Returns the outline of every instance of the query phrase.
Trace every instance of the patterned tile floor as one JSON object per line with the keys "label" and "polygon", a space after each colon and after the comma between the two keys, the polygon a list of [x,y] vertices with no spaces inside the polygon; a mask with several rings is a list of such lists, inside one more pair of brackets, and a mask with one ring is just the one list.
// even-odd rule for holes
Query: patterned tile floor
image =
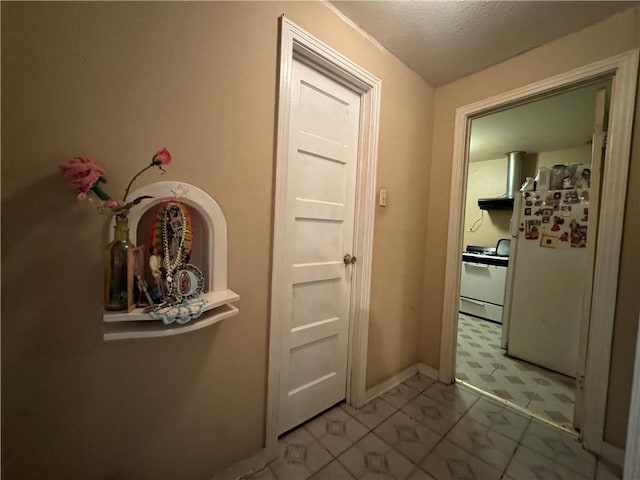
{"label": "patterned tile floor", "polygon": [[279,439],[279,458],[249,478],[253,480],[359,480],[364,479],[397,480],[572,480],[592,479],[603,480],[620,478],[619,473],[584,450],[573,436],[478,394],[470,388],[460,385],[445,386],[434,382],[418,374],[358,411],[341,403]]}
{"label": "patterned tile floor", "polygon": [[458,328],[458,342],[456,368],[456,378],[468,383],[478,388],[524,408],[543,418],[547,419],[570,429],[572,428],[575,393],[575,380],[571,378],[529,363],[507,356],[505,350],[500,349],[501,325],[460,314]]}

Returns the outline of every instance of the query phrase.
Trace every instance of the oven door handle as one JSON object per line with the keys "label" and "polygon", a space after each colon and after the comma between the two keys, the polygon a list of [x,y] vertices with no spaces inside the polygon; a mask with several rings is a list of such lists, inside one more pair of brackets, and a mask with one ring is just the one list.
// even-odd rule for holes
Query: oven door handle
{"label": "oven door handle", "polygon": [[479,301],[470,299],[469,298],[461,297],[461,300],[464,301],[481,306],[486,306],[486,303],[484,302]]}
{"label": "oven door handle", "polygon": [[472,262],[468,261],[463,261],[462,263],[465,265],[471,266],[479,268],[487,268],[487,270],[490,266],[489,264],[485,264]]}

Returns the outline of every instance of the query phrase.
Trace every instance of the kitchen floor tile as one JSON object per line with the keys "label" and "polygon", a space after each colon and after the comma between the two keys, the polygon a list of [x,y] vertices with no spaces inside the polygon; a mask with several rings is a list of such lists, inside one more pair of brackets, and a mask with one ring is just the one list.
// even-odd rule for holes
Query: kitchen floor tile
{"label": "kitchen floor tile", "polygon": [[571,435],[558,429],[545,424],[536,420],[532,420],[521,442],[525,446],[549,458],[555,462],[559,463],[579,473],[586,478],[593,478],[595,469],[596,459],[592,454],[583,449],[578,439]]}
{"label": "kitchen floor tile", "polygon": [[429,429],[433,430],[441,435],[445,435],[458,420],[463,415],[451,409],[422,394],[402,409],[404,413]]}
{"label": "kitchen floor tile", "polygon": [[332,460],[332,455],[307,431],[305,427],[301,427],[283,437],[278,443],[278,458],[269,466],[279,480],[299,480],[307,478]]}
{"label": "kitchen floor tile", "polygon": [[563,375],[509,356],[500,347],[501,325],[460,314],[458,325],[458,343],[456,367],[456,377],[463,381],[516,405],[527,409],[539,416],[572,429],[575,395],[575,380]]}
{"label": "kitchen floor tile", "polygon": [[492,430],[487,426],[476,422],[464,416],[444,438],[454,443],[458,446],[501,471],[504,471],[517,446],[517,442],[499,433]]}
{"label": "kitchen floor tile", "polygon": [[340,407],[361,423],[370,429],[374,428],[392,415],[397,409],[390,404],[379,398],[376,398],[371,401],[358,410],[344,404]]}
{"label": "kitchen floor tile", "polygon": [[337,460],[334,460],[315,474],[312,476],[310,480],[356,480]]}
{"label": "kitchen floor tile", "polygon": [[445,385],[441,383],[436,383],[427,389],[423,394],[428,397],[438,402],[463,414],[473,405],[480,395],[468,388],[463,386],[454,384],[450,385]]}
{"label": "kitchen floor tile", "polygon": [[307,429],[313,436],[319,440],[321,444],[335,456],[340,454],[368,433],[369,429],[360,423],[354,418],[339,407],[334,408],[314,419],[305,425]]}
{"label": "kitchen floor tile", "polygon": [[530,417],[523,415],[516,411],[486,398],[480,398],[471,408],[467,413],[466,417],[472,420],[489,427],[489,428],[510,438],[515,441],[519,441],[526,429],[530,421]]}
{"label": "kitchen floor tile", "polygon": [[436,448],[421,464],[421,467],[428,473],[438,480],[498,480],[502,477],[500,471],[478,459],[466,451],[445,439]]}
{"label": "kitchen floor tile", "polygon": [[410,387],[419,392],[423,392],[428,387],[435,383],[435,381],[424,375],[420,374],[416,374],[403,382],[405,385]]}
{"label": "kitchen floor tile", "polygon": [[507,476],[517,480],[583,480],[592,479],[593,475],[587,476],[570,469],[564,465],[534,451],[520,444],[506,471]]}
{"label": "kitchen floor tile", "polygon": [[389,391],[383,394],[381,398],[390,404],[397,408],[401,408],[412,400],[420,394],[420,392],[411,387],[401,383]]}
{"label": "kitchen floor tile", "polygon": [[407,480],[436,480],[435,478],[420,468],[416,468],[410,475]]}
{"label": "kitchen floor tile", "polygon": [[341,464],[345,466],[347,470],[359,480],[364,479],[405,480],[416,466],[390,447],[390,446],[374,434],[370,433],[348,450],[341,455],[338,459]]}
{"label": "kitchen floor tile", "polygon": [[375,429],[374,433],[399,452],[415,463],[419,463],[433,448],[441,440],[441,435],[421,425],[401,411],[395,414]]}

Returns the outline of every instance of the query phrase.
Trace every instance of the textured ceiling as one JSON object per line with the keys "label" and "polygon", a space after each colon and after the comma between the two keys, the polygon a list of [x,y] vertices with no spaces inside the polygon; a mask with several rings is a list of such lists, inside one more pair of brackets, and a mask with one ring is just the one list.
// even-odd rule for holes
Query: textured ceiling
{"label": "textured ceiling", "polygon": [[639,2],[621,1],[397,1],[332,1],[333,5],[435,87],[473,73],[595,23],[616,13],[636,6]]}

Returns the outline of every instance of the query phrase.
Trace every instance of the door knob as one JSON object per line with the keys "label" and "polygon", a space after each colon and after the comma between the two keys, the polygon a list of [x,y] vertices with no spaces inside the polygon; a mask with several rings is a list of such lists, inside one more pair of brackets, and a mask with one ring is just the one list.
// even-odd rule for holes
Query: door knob
{"label": "door knob", "polygon": [[354,264],[357,260],[357,258],[347,253],[347,254],[344,255],[343,260],[345,264],[345,265]]}

